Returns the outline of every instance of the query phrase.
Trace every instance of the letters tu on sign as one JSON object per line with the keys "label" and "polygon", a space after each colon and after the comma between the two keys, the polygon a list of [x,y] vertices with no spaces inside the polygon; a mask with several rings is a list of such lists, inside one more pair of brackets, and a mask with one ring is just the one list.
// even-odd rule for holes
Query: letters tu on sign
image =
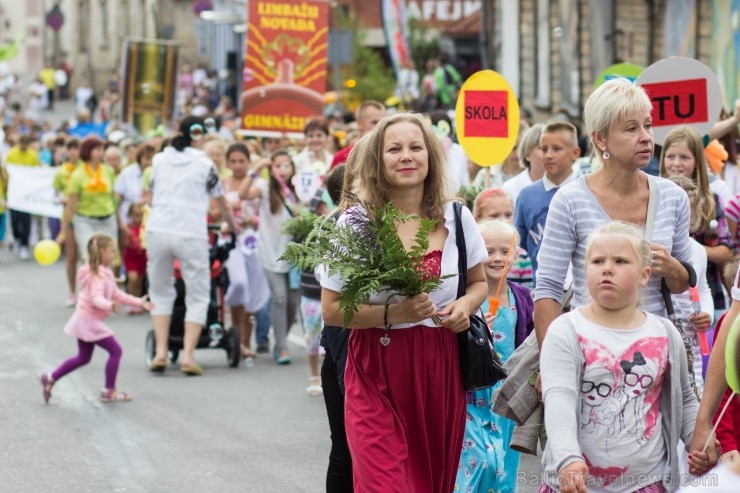
{"label": "letters tu on sign", "polygon": [[654,83],[646,83],[642,85],[650,98],[653,106],[652,114],[653,126],[667,126],[690,123],[704,122],[708,121],[707,86],[706,79],[702,78]]}

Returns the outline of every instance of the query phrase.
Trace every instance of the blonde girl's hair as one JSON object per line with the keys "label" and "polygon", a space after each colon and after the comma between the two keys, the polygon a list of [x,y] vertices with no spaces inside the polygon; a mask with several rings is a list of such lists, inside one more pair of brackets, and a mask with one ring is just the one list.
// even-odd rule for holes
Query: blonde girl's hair
{"label": "blonde girl's hair", "polygon": [[639,230],[634,226],[623,221],[614,221],[600,227],[590,235],[587,245],[585,255],[586,264],[591,256],[593,245],[596,240],[604,238],[622,238],[628,241],[642,268],[649,266],[651,259],[651,251],[650,244],[642,236]]}
{"label": "blonde girl's hair", "polygon": [[498,188],[488,188],[490,189],[485,189],[478,194],[475,199],[473,209],[473,215],[476,220],[480,219],[481,209],[483,209],[489,200],[495,197],[503,197],[508,199],[514,208],[514,203],[512,198],[505,190]]}
{"label": "blonde girl's hair", "polygon": [[651,112],[652,104],[649,97],[643,88],[634,84],[625,78],[614,78],[604,83],[591,94],[584,106],[584,120],[587,132],[591,140],[594,152],[594,159],[603,166],[602,152],[594,140],[595,135],[604,138],[608,137],[613,128],[621,121],[633,116]]}
{"label": "blonde girl's hair", "polygon": [[98,269],[101,264],[101,251],[111,247],[116,248],[116,240],[110,235],[103,233],[95,233],[90,238],[87,245],[88,259],[90,269],[94,274],[98,274]]}
{"label": "blonde girl's hair", "polygon": [[520,163],[523,167],[529,169],[531,164],[527,158],[527,157],[535,148],[539,147],[539,143],[542,132],[545,125],[540,123],[534,125],[524,132],[518,147],[518,155]]}
{"label": "blonde girl's hair", "polygon": [[[695,212],[697,216],[696,229],[691,230],[700,233],[706,231],[711,220],[715,219],[716,207],[714,196],[710,189],[704,148],[701,136],[694,128],[686,126],[680,126],[671,130],[667,135],[662,148],[659,165],[661,177],[667,176],[665,157],[671,146],[682,143],[686,144],[694,159],[695,166],[691,178],[696,185],[698,194]],[[694,226],[694,220],[691,225]]]}
{"label": "blonde girl's hair", "polygon": [[365,153],[357,171],[357,179],[353,188],[353,193],[358,197],[359,201],[372,208],[381,207],[390,200],[389,193],[391,186],[386,173],[383,159],[385,134],[388,128],[399,123],[410,123],[416,125],[421,130],[428,155],[428,172],[424,182],[424,191],[422,205],[422,212],[423,217],[435,220],[439,225],[443,221],[445,204],[450,199],[445,192],[447,180],[445,157],[441,142],[436,136],[429,121],[418,114],[410,112],[402,112],[382,118],[370,134]]}
{"label": "blonde girl's hair", "polygon": [[354,187],[357,179],[359,166],[365,161],[364,155],[366,150],[367,144],[370,138],[370,132],[361,138],[352,148],[345,163],[344,177],[340,202],[337,210],[344,211],[358,202],[356,197],[353,192]]}
{"label": "blonde girl's hair", "polygon": [[690,221],[690,234],[698,231],[701,226],[700,208],[700,196],[698,188],[695,182],[684,176],[679,175],[668,177],[668,180],[676,184],[686,192],[693,212]]}
{"label": "blonde girl's hair", "polygon": [[[518,232],[516,228],[510,224],[500,220],[496,220],[488,219],[489,220],[484,220],[477,223],[478,229],[482,236],[488,233],[498,235],[502,235],[509,239],[514,238],[514,242],[513,253],[517,253],[520,241]],[[512,252],[510,252],[510,259],[513,258]]]}

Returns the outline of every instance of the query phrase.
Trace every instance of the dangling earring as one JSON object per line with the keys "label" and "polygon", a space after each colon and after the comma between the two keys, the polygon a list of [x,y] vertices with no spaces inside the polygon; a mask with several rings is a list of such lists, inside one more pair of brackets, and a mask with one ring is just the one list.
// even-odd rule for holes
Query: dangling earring
{"label": "dangling earring", "polygon": [[602,155],[603,160],[608,160],[610,156],[610,155],[606,149],[604,149]]}

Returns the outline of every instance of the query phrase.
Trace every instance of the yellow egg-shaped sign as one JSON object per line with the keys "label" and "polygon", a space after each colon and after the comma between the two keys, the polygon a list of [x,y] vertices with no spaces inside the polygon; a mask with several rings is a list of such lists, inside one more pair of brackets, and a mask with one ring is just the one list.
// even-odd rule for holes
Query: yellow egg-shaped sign
{"label": "yellow egg-shaped sign", "polygon": [[725,361],[726,365],[725,374],[728,386],[736,393],[740,395],[740,368],[737,363],[738,361],[737,356],[740,349],[740,321],[740,317],[733,322],[728,334],[725,352]]}
{"label": "yellow egg-shaped sign", "polygon": [[458,96],[455,113],[455,123],[458,140],[469,158],[478,165],[486,167],[503,162],[515,146],[519,129],[520,112],[516,95],[504,77],[492,70],[482,70],[470,76],[463,85]]}

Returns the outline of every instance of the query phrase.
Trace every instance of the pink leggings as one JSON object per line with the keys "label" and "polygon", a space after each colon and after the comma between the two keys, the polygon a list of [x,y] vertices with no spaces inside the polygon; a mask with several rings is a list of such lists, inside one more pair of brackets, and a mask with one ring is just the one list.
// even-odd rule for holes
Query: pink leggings
{"label": "pink leggings", "polygon": [[121,347],[113,335],[104,339],[92,342],[88,342],[78,339],[78,354],[62,363],[52,374],[52,377],[55,382],[74,370],[89,363],[91,361],[94,348],[96,344],[101,347],[109,353],[109,357],[105,367],[105,389],[115,389],[115,383],[122,353]]}

